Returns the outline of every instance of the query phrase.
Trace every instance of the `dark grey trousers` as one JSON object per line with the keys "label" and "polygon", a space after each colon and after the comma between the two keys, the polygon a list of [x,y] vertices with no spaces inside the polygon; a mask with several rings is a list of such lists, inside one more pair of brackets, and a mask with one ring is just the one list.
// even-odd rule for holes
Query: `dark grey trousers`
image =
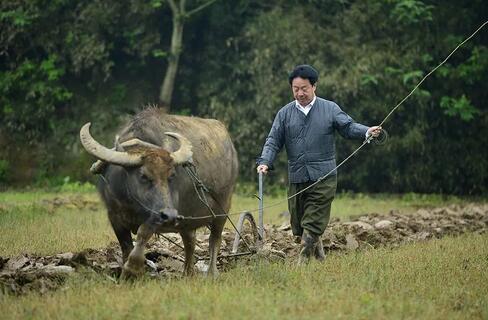
{"label": "dark grey trousers", "polygon": [[[336,193],[337,183],[337,177],[335,175],[326,178],[288,201],[288,205],[291,217],[291,223],[292,231],[295,236],[301,236],[304,229],[317,235],[322,235],[326,228],[330,219],[331,205]],[[313,182],[306,182],[304,183],[290,184],[288,190],[288,197],[301,191],[313,184]]]}

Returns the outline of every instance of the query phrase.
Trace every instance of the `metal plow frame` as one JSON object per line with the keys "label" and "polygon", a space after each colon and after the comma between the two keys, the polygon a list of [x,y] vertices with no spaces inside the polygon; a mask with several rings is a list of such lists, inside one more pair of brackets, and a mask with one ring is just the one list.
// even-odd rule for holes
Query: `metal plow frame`
{"label": "metal plow frame", "polygon": [[258,217],[259,229],[257,226],[253,215],[248,211],[244,212],[240,214],[239,219],[237,226],[236,225],[237,230],[233,244],[232,254],[240,254],[236,251],[238,251],[239,244],[242,236],[242,231],[244,223],[247,219],[251,227],[253,235],[256,245],[256,249],[259,250],[262,248],[264,241],[264,234],[263,211],[263,173],[259,171],[258,196],[259,203],[258,210]]}

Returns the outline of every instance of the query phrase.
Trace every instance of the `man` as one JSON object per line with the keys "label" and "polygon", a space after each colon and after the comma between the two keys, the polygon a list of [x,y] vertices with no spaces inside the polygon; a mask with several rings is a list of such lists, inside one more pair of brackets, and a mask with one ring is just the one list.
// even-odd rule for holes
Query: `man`
{"label": "man", "polygon": [[[307,262],[312,255],[319,260],[324,260],[325,256],[322,243],[320,237],[324,232],[330,217],[331,204],[335,196],[337,184],[334,135],[337,130],[341,136],[350,139],[364,139],[370,136],[377,137],[381,131],[380,126],[368,127],[357,123],[335,103],[315,96],[316,85],[318,78],[318,72],[309,65],[298,65],[289,76],[289,81],[295,101],[289,103],[279,110],[275,118],[259,159],[257,170],[266,174],[273,162],[278,152],[285,146],[288,158],[288,168],[289,184],[288,193],[289,197],[298,193],[296,197],[289,199],[288,204],[291,217],[292,232],[296,236],[301,238],[301,249],[298,263]],[[322,177],[330,173],[327,178],[317,182]]]}

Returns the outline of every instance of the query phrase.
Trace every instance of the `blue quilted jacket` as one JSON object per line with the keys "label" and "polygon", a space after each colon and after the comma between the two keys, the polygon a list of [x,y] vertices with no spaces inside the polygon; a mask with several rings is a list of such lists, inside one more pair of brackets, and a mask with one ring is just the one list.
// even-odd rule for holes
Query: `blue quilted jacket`
{"label": "blue quilted jacket", "polygon": [[[275,118],[271,129],[267,138],[260,158],[258,158],[257,164],[265,164],[271,167],[276,155],[285,146],[288,158],[289,183],[298,183],[314,181],[328,173],[336,167],[335,150],[335,131],[345,138],[352,139],[364,139],[368,127],[356,122],[335,103],[318,97],[307,115],[296,108],[294,100],[280,109]],[[336,171],[330,174],[335,175]]]}

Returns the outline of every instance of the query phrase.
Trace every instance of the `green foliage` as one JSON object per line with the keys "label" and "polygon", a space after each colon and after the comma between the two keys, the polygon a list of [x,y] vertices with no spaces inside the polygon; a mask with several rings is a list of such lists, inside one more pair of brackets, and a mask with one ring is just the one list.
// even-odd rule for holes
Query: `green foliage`
{"label": "green foliage", "polygon": [[151,6],[154,8],[159,8],[165,4],[167,2],[164,0],[151,0]]}
{"label": "green foliage", "polygon": [[413,84],[417,84],[421,79],[423,75],[423,72],[420,70],[415,70],[404,74],[403,77],[403,83],[404,85]]}
{"label": "green foliage", "polygon": [[2,124],[9,132],[18,135],[23,135],[28,139],[33,139],[41,137],[44,132],[49,131],[56,108],[70,100],[72,94],[60,81],[60,77],[66,72],[62,67],[56,66],[57,58],[55,54],[46,59],[36,62],[26,59],[14,70],[0,72],[0,103],[3,107],[0,114],[4,120]]}
{"label": "green foliage", "polygon": [[59,187],[59,191],[62,192],[74,192],[78,193],[83,192],[91,192],[95,191],[95,187],[92,183],[86,182],[82,183],[78,181],[71,181],[71,178],[68,176],[63,179],[63,184]]}
{"label": "green foliage", "polygon": [[0,160],[0,184],[5,183],[7,182],[8,178],[9,167],[9,163],[7,160],[1,159]]}
{"label": "green foliage", "polygon": [[488,67],[488,48],[484,46],[474,46],[469,57],[465,63],[460,64],[457,68],[456,73],[470,85],[475,85],[478,81],[482,80],[486,75],[486,71]]}
{"label": "green foliage", "polygon": [[460,98],[454,98],[445,96],[441,98],[440,106],[445,109],[444,113],[450,116],[458,116],[465,121],[469,121],[473,119],[479,112],[471,103],[467,97],[463,94]]}
{"label": "green foliage", "polygon": [[432,12],[435,7],[432,5],[426,5],[423,1],[415,0],[393,0],[392,3],[394,3],[394,7],[391,13],[392,16],[395,21],[401,23],[408,25],[409,24],[416,24],[420,22],[425,22],[433,20]]}
{"label": "green foliage", "polygon": [[156,49],[152,51],[152,53],[153,57],[158,58],[163,58],[168,56],[168,52],[158,49]]}
{"label": "green foliage", "polygon": [[37,15],[33,13],[26,11],[25,12],[25,8],[19,7],[6,11],[0,12],[0,21],[10,23],[14,26],[17,27],[24,27],[30,25]]}
{"label": "green foliage", "polygon": [[[297,64],[310,63],[320,71],[317,95],[336,102],[357,121],[369,125],[376,124],[467,36],[486,19],[487,4],[480,0],[471,1],[469,6],[453,0],[440,4],[421,0],[355,1],[315,0],[298,2],[294,0],[278,1],[237,0],[216,2],[186,22],[182,58],[177,78],[172,112],[218,118],[228,126],[239,154],[241,183],[256,185],[255,163],[278,108],[293,99],[287,81],[288,72]],[[0,157],[10,164],[3,175],[3,183],[37,180],[41,183],[61,185],[63,177],[84,181],[91,179],[87,170],[91,161],[79,144],[77,134],[82,124],[92,120],[95,136],[110,147],[117,127],[144,105],[156,101],[168,55],[167,50],[171,36],[171,12],[166,1],[71,1],[16,0],[0,2]],[[488,48],[484,29],[451,57],[447,64],[436,71],[383,125],[391,137],[384,147],[367,146],[339,171],[339,189],[375,192],[429,192],[468,194],[488,192],[488,151],[479,144],[488,134],[487,93],[482,84],[488,82]],[[276,170],[267,178],[268,186],[286,186],[286,156],[283,152],[275,163]],[[338,160],[344,159],[360,143],[337,138]],[[193,9],[205,1],[193,1],[187,5]]]}
{"label": "green foliage", "polygon": [[361,82],[362,85],[366,85],[370,84],[374,85],[378,85],[378,78],[376,76],[368,74],[364,74],[366,75],[363,75]]}

